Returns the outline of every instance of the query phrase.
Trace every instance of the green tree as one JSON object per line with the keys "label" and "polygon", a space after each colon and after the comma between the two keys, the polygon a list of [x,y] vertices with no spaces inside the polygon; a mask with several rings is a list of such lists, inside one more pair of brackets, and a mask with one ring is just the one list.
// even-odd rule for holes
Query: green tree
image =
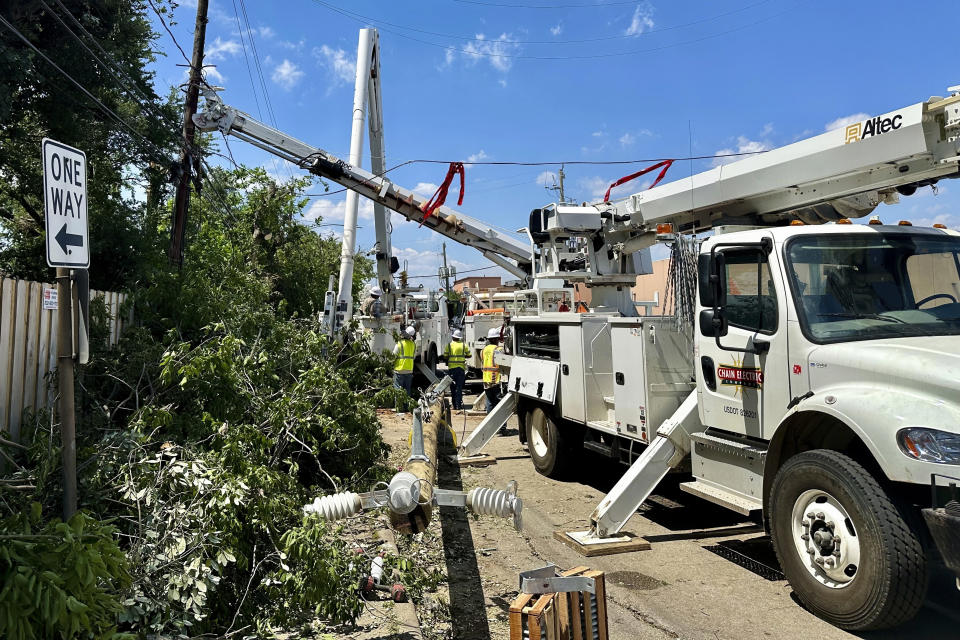
{"label": "green tree", "polygon": [[173,96],[162,98],[153,90],[153,75],[146,67],[154,58],[156,34],[152,31],[145,2],[125,0],[25,0],[3,4],[0,14],[35,47],[91,93],[98,101],[130,125],[130,130],[108,114],[8,28],[0,23],[0,182],[0,270],[16,276],[45,281],[50,273],[44,262],[43,195],[40,144],[46,136],[85,151],[88,161],[88,188],[91,246],[91,284],[98,289],[123,289],[142,277],[137,257],[147,251],[153,240],[145,206],[133,200],[133,192],[142,190],[151,204],[158,205],[168,179],[169,161],[175,157],[179,115]]}

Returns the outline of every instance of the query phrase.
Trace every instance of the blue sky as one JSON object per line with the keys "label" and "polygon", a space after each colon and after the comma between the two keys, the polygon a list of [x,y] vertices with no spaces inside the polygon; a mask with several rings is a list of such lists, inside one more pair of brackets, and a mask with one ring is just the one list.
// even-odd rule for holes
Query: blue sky
{"label": "blue sky", "polygon": [[[689,156],[773,148],[822,132],[848,118],[860,119],[922,101],[960,82],[952,46],[958,6],[955,0],[934,0],[920,4],[887,1],[847,2],[772,0],[627,2],[622,0],[423,0],[419,1],[331,0],[245,1],[249,30],[239,0],[212,0],[207,35],[208,82],[224,87],[225,102],[269,122],[250,39],[251,31],[273,113],[281,130],[344,158],[348,155],[358,29],[370,25],[380,31],[384,120],[388,167],[409,159],[516,161],[600,161]],[[510,230],[524,226],[530,209],[556,199],[544,186],[551,184],[558,165],[533,167],[468,165],[464,212]],[[960,226],[960,185],[944,184],[935,196],[929,188],[877,211],[883,220]],[[394,252],[414,275],[437,273],[441,236],[395,220]],[[645,165],[630,166],[568,165],[567,194],[579,200],[598,200],[610,182]],[[446,171],[443,165],[413,164],[390,174],[395,182],[430,196]],[[159,87],[184,82],[183,60],[165,32],[157,44],[167,55],[155,63]],[[240,141],[230,141],[236,161],[264,167],[283,178],[299,171]],[[331,224],[342,222],[344,195],[312,198],[307,212]],[[175,15],[174,35],[189,53],[196,0],[183,0]],[[490,265],[475,251],[447,242],[448,257],[461,272]],[[358,250],[373,246],[372,207],[362,202]],[[711,160],[676,163],[665,180],[710,168]],[[636,183],[614,191],[614,196],[636,192],[644,185]]]}

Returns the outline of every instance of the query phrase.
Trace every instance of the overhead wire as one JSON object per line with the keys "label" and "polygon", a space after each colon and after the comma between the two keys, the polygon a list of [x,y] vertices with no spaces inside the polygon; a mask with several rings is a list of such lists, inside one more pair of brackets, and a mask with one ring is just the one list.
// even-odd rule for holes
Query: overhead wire
{"label": "overhead wire", "polygon": [[0,23],[4,26],[22,41],[38,55],[75,86],[92,101],[106,114],[152,148],[151,153],[155,153],[156,159],[161,159],[165,162],[170,161],[161,149],[118,114],[104,104],[78,81],[58,65],[38,48],[12,24],[0,14]]}
{"label": "overhead wire", "polygon": [[[63,4],[60,0],[53,0],[70,18],[73,23],[86,35],[106,59],[113,64],[109,64],[99,57],[64,21],[44,0],[40,0],[41,4],[90,55],[103,68],[117,81],[120,86],[135,98],[142,100],[142,105],[164,124],[175,129],[180,126],[167,119],[167,115],[154,104],[152,99],[136,86],[136,82],[126,74],[99,43],[95,37],[86,30],[83,26]],[[119,77],[122,73],[126,79]]]}
{"label": "overhead wire", "polygon": [[[417,38],[390,28],[380,27],[382,31],[391,33],[401,38],[442,49],[451,52],[464,54],[473,57],[485,57],[503,59],[520,59],[556,61],[600,59],[607,58],[630,56],[638,54],[655,52],[698,43],[745,30],[784,15],[790,11],[793,7],[744,25],[698,38],[644,49],[634,49],[626,51],[591,54],[557,56],[514,54],[500,51],[496,52],[470,50]],[[375,19],[348,11],[320,0],[312,0],[317,4],[361,24],[384,23]],[[485,42],[494,43],[501,42],[496,40],[484,40]]]}

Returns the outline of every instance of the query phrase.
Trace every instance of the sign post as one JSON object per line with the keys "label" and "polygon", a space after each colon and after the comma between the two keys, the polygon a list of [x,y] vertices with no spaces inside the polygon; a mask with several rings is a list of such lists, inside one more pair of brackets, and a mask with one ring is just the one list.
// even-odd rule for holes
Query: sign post
{"label": "sign post", "polygon": [[70,268],[87,269],[90,261],[86,180],[86,158],[84,152],[45,138],[42,143],[47,264],[56,268],[58,311],[58,383],[64,481],[63,512],[65,521],[77,511],[77,494],[72,300]]}

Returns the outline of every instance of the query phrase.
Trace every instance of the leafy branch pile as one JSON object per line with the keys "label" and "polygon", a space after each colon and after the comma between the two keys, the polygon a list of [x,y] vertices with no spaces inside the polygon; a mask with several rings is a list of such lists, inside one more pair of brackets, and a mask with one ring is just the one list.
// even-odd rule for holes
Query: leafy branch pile
{"label": "leafy branch pile", "polygon": [[[82,514],[68,524],[41,520],[60,511],[60,475],[57,425],[46,412],[33,417],[26,441],[32,443],[27,450],[8,449],[18,466],[7,479],[35,490],[0,490],[0,508],[9,514],[0,526],[0,585],[41,603],[38,608],[0,607],[0,626],[13,638],[49,637],[44,630],[54,628],[65,637],[74,637],[77,626],[96,637],[120,631],[189,635],[263,632],[300,623],[306,614],[337,622],[354,620],[363,606],[354,589],[363,568],[336,531],[302,515],[302,507],[317,495],[356,486],[364,490],[380,477],[386,448],[380,437],[373,395],[389,381],[390,361],[357,341],[339,345],[320,333],[316,318],[326,277],[336,266],[338,243],[313,232],[299,219],[305,202],[297,196],[307,181],[278,185],[261,171],[238,169],[214,177],[226,207],[194,206],[187,262],[181,271],[155,266],[151,284],[135,290],[134,305],[142,325],[127,332],[117,349],[103,350],[78,374],[78,459]],[[60,555],[59,534],[83,528],[84,544],[75,548],[85,585],[63,606],[45,610],[45,565],[10,547],[5,536],[22,535],[24,511],[30,512],[47,537],[26,543],[40,558]],[[370,264],[359,265],[357,284],[369,277]],[[28,590],[21,589],[25,574],[40,575]]]}

